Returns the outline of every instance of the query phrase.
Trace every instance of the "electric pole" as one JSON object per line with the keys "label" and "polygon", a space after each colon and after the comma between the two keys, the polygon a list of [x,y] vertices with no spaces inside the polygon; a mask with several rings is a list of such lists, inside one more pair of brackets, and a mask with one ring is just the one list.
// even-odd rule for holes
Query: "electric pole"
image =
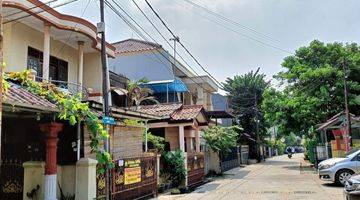
{"label": "electric pole", "polygon": [[180,42],[180,38],[177,36],[173,38],[170,38],[170,41],[174,41],[174,61],[176,58],[176,46],[177,42]]}
{"label": "electric pole", "polygon": [[[180,42],[180,38],[177,36],[173,37],[175,38],[170,38],[170,41],[174,41],[174,53],[173,58],[174,56],[174,61],[172,66],[173,74],[173,78],[175,81],[175,76],[176,62],[177,64],[176,58],[176,54],[177,54],[176,50],[176,46],[177,42]],[[167,104],[169,101],[169,92],[167,88]],[[174,93],[174,102],[175,100],[175,91]],[[168,89],[168,86],[167,87]]]}
{"label": "electric pole", "polygon": [[4,77],[3,76],[3,69],[4,65],[3,58],[3,11],[2,6],[3,0],[0,0],[0,74],[1,78],[0,85],[0,163],[1,161],[2,153],[1,155],[2,132],[2,106],[3,94],[2,92],[3,88],[2,81]]}
{"label": "electric pole", "polygon": [[258,159],[261,163],[261,157],[260,152],[261,154],[260,148],[260,144],[259,127],[259,122],[258,111],[257,98],[257,94],[255,90],[255,112],[256,128],[256,144]]}
{"label": "electric pole", "polygon": [[[103,104],[103,109],[104,113],[103,117],[109,117],[110,115],[109,102],[109,93],[108,82],[109,82],[107,74],[108,74],[107,59],[106,49],[105,28],[104,6],[104,0],[100,0],[100,15],[101,21],[102,22],[98,23],[97,29],[98,27],[98,32],[101,36],[101,51],[102,73],[102,82]],[[105,166],[105,190],[106,200],[110,200],[110,175],[109,171],[108,166]],[[104,139],[104,150],[109,153],[109,143],[108,139]],[[103,125],[105,126],[107,131],[109,131],[109,127],[107,123]]]}
{"label": "electric pole", "polygon": [[[346,137],[347,147],[350,147],[350,143],[351,129],[351,118],[348,106],[348,89],[347,85],[348,73],[348,68],[345,59],[343,59],[343,63],[344,81],[344,94],[345,108],[346,122],[347,120],[346,127]],[[347,148],[346,150],[348,153],[349,149],[349,148]]]}

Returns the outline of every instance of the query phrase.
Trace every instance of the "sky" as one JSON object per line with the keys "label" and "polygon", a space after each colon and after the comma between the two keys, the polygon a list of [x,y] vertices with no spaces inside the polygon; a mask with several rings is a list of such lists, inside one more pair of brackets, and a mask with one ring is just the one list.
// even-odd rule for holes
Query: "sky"
{"label": "sky", "polygon": [[[218,80],[222,83],[228,77],[243,74],[260,67],[260,72],[265,73],[268,80],[271,80],[273,75],[284,69],[281,66],[283,59],[300,47],[308,45],[312,40],[316,39],[326,42],[360,42],[360,1],[356,0],[190,0],[204,6],[210,10],[235,21],[239,26],[223,21],[218,17],[211,15],[203,10],[188,3],[184,0],[148,0],[166,23],[180,39],[183,43],[208,71]],[[106,7],[106,38],[110,43],[130,38],[139,38],[134,31],[130,28],[113,12]],[[99,11],[98,0],[82,0],[78,1],[56,9],[64,13],[82,17],[95,24],[99,21]],[[131,0],[116,0],[128,14],[132,16],[155,40],[170,52],[174,52],[142,15]],[[168,39],[172,37],[152,12],[143,0],[135,0],[160,30]],[[182,50],[178,47],[179,52],[198,74],[205,74],[197,64]]]}

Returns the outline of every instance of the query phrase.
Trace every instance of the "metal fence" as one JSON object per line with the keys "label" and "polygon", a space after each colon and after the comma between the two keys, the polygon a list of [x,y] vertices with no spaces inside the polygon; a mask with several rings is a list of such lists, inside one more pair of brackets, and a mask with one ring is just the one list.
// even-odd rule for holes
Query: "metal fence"
{"label": "metal fence", "polygon": [[202,183],[204,180],[205,175],[204,164],[204,154],[202,153],[192,153],[187,155],[187,167],[188,185],[189,187]]}
{"label": "metal fence", "polygon": [[[147,197],[153,197],[157,195],[157,181],[156,160],[157,158],[155,154],[154,156],[134,157],[134,158],[119,159],[115,161],[115,167],[112,171],[111,176],[111,199],[116,200],[122,200],[139,199]],[[97,199],[104,199],[105,195],[105,179],[103,174],[98,174],[97,179]]]}
{"label": "metal fence", "polygon": [[221,165],[221,171],[224,172],[239,166],[239,160],[238,154],[240,146],[239,148],[239,146],[237,147],[232,148],[231,152],[230,152],[226,154],[220,153]]}
{"label": "metal fence", "polygon": [[248,163],[249,155],[249,146],[247,145],[241,145],[239,150],[240,156],[240,164],[245,165],[249,164]]}

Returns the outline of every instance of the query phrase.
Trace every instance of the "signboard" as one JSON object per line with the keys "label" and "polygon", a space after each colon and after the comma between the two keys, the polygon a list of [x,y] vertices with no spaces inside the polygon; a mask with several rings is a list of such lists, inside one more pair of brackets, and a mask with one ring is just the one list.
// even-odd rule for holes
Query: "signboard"
{"label": "signboard", "polygon": [[126,185],[141,182],[141,167],[140,165],[141,161],[140,159],[136,159],[134,160],[127,160],[125,161],[124,178],[124,185]]}
{"label": "signboard", "polygon": [[114,118],[113,117],[103,116],[102,119],[103,124],[115,125],[116,123]]}
{"label": "signboard", "polygon": [[141,182],[141,167],[139,166],[140,167],[127,168],[126,167],[124,172],[125,176],[124,186],[125,185]]}

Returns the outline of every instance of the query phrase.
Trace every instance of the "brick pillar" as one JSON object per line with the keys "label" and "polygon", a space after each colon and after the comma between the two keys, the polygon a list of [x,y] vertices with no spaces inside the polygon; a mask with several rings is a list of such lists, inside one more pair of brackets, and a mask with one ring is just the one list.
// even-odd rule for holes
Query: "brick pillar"
{"label": "brick pillar", "polygon": [[62,124],[58,123],[48,123],[44,124],[41,124],[40,127],[41,131],[45,134],[46,152],[45,171],[45,178],[44,195],[44,199],[47,200],[56,200],[57,182],[57,150],[58,134],[62,129]]}

